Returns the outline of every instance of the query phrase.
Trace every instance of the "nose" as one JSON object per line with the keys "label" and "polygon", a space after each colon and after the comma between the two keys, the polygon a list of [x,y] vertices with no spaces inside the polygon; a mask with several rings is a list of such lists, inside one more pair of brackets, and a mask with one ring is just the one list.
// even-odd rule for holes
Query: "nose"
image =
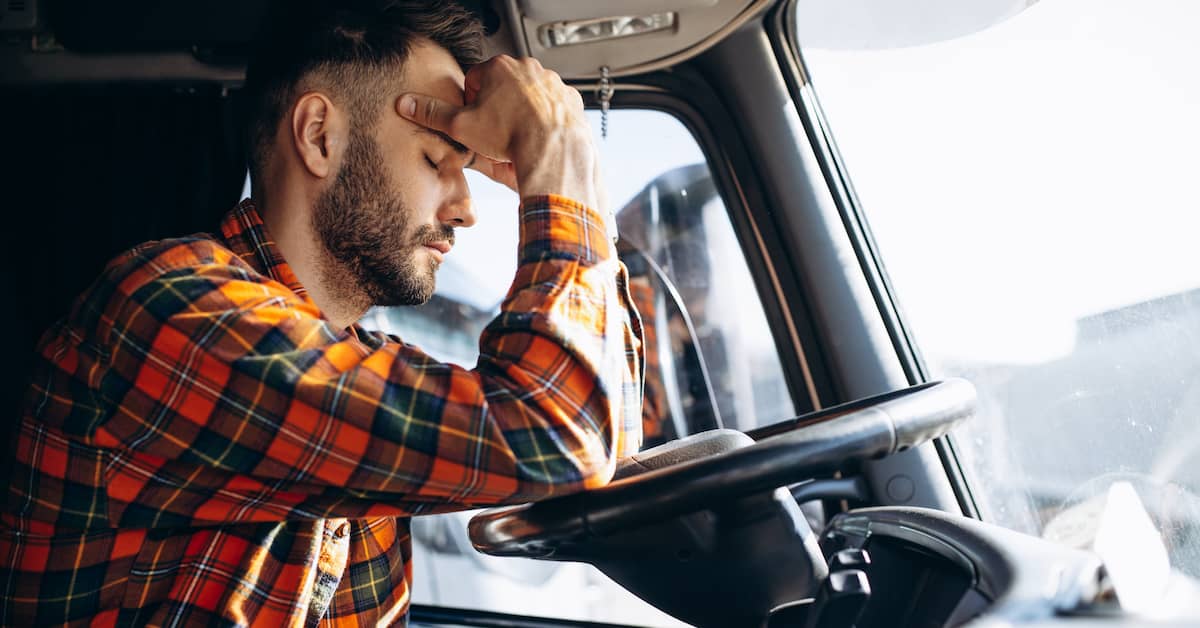
{"label": "nose", "polygon": [[440,208],[438,218],[440,222],[458,227],[469,227],[475,224],[476,220],[469,189],[465,175],[460,172],[456,177],[449,195],[445,200]]}

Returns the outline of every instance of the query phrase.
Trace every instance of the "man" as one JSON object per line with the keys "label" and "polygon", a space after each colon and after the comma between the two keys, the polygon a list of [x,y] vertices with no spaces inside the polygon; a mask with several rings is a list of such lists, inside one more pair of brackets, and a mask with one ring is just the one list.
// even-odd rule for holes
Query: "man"
{"label": "man", "polygon": [[[479,64],[480,28],[465,11],[436,2],[349,2],[288,2],[274,15],[247,76],[253,196],[226,216],[218,233],[147,243],[114,259],[66,317],[45,334],[22,416],[14,478],[0,523],[3,624],[239,625],[392,624],[406,620],[411,577],[409,515],[526,501],[607,483],[618,457],[636,450],[640,436],[641,329],[600,207],[596,157],[578,94],[534,61],[499,57]],[[419,303],[431,297],[436,270],[453,245],[455,229],[475,222],[462,169],[476,167],[521,194],[520,266],[501,312],[484,333],[475,370],[438,363],[413,346],[353,325],[369,306]]]}

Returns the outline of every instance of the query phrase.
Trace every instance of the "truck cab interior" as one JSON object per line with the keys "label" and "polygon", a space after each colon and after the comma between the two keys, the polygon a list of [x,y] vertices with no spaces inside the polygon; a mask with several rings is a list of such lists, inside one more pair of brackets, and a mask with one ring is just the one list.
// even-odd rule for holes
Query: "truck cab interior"
{"label": "truck cab interior", "polygon": [[[870,628],[887,627],[1200,625],[1200,428],[1200,274],[1185,184],[1200,165],[1200,127],[1185,113],[1200,105],[1200,88],[1185,62],[1200,51],[1185,25],[1200,16],[1189,2],[1121,2],[1092,12],[1081,0],[657,0],[461,0],[484,21],[489,54],[532,55],[581,91],[597,132],[635,299],[646,327],[645,445],[604,488],[528,505],[416,518],[413,626],[642,626]],[[267,6],[265,0],[97,3],[80,0],[9,0],[0,7],[0,86],[6,115],[6,319],[13,372],[2,384],[11,434],[36,340],[116,253],[143,241],[213,229],[219,217],[248,193],[240,94],[247,51]],[[459,239],[462,261],[445,265],[434,297],[426,306],[372,310],[361,323],[394,333],[443,359],[471,365],[479,332],[496,310],[512,275],[516,199],[479,177],[471,181],[481,223]]]}

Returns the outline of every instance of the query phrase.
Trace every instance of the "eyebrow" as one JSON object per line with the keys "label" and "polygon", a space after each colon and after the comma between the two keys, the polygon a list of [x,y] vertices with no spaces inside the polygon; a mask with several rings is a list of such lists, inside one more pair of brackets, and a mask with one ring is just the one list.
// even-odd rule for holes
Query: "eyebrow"
{"label": "eyebrow", "polygon": [[465,156],[471,154],[471,160],[467,163],[465,167],[469,167],[474,163],[476,156],[470,149],[443,132],[437,130],[424,127],[420,127],[418,131],[437,137],[447,144],[454,151],[461,156]]}

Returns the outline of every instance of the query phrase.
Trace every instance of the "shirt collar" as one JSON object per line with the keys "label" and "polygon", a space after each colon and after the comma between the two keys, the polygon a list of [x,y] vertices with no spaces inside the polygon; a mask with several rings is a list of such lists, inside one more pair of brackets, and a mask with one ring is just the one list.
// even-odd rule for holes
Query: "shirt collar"
{"label": "shirt collar", "polygon": [[252,200],[247,198],[226,214],[221,223],[221,239],[226,246],[257,271],[281,283],[308,303],[313,303],[306,290],[300,282],[278,249]]}

